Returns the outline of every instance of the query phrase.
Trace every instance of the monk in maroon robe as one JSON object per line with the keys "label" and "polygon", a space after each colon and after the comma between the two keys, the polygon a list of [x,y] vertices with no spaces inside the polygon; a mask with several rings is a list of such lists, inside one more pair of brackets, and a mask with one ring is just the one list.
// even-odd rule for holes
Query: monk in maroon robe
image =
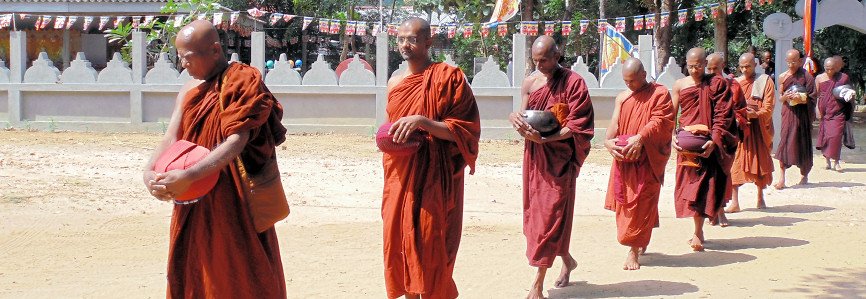
{"label": "monk in maroon robe", "polygon": [[747,121],[740,123],[741,136],[734,159],[731,172],[733,188],[731,205],[725,212],[735,213],[740,211],[738,192],[739,187],[748,182],[754,183],[757,187],[758,191],[756,208],[762,209],[766,207],[762,190],[771,183],[774,168],[771,155],[773,140],[773,129],[772,116],[775,104],[775,85],[769,75],[763,74],[759,75],[755,73],[755,57],[750,53],[746,53],[740,56],[738,64],[742,75],[736,79],[742,89],[742,94],[747,103]]}
{"label": "monk in maroon robe", "polygon": [[[249,173],[257,173],[276,153],[275,147],[284,141],[286,129],[281,125],[282,108],[265,86],[257,69],[239,63],[229,64],[226,60],[215,29],[208,21],[195,21],[180,30],[176,40],[176,46],[183,66],[194,79],[185,84],[177,98],[176,106],[164,138],[145,168],[144,181],[150,192],[159,199],[169,200],[187,190],[191,183],[215,172],[219,172],[218,182],[210,192],[194,203],[174,206],[171,220],[167,280],[167,298],[286,298],[286,290],[276,233],[273,227],[259,233],[254,226],[244,192],[241,177],[233,163],[239,155]],[[171,143],[180,138],[213,150],[206,158],[188,169],[157,173],[152,172],[154,162]]]}
{"label": "monk in maroon robe", "polygon": [[[779,181],[774,184],[775,189],[782,189],[786,187],[785,170],[792,166],[797,166],[800,170],[802,177],[799,184],[808,184],[808,175],[813,165],[811,124],[815,119],[815,91],[814,78],[802,66],[802,55],[797,49],[790,49],[786,55],[786,63],[789,69],[779,76],[780,87],[779,92],[784,93],[780,97],[782,116],[779,145],[775,153],[775,158],[779,160],[779,164],[781,171]],[[789,90],[795,85],[804,89],[801,93]]]}
{"label": "monk in maroon robe", "polygon": [[[849,75],[839,72],[843,66],[842,57],[835,56],[826,59],[824,63],[825,73],[818,75],[815,80],[818,91],[817,112],[817,117],[820,121],[816,147],[821,151],[826,160],[826,169],[833,169],[842,173],[842,167],[840,163],[842,145],[854,149],[854,141],[850,120],[853,110],[853,92],[847,92],[838,99],[833,94],[833,89],[849,83]],[[831,167],[831,159],[835,162]]]}
{"label": "monk in maroon robe", "polygon": [[705,135],[709,137],[702,147],[703,152],[698,153],[699,166],[695,167],[682,165],[685,159],[681,148],[678,144],[675,131],[673,146],[679,153],[676,171],[675,200],[676,214],[678,218],[692,217],[695,227],[694,234],[688,242],[693,250],[702,252],[704,239],[703,224],[705,218],[714,219],[730,195],[730,168],[737,141],[735,134],[734,116],[728,81],[721,76],[705,75],[706,57],[703,49],[693,48],[687,52],[686,61],[690,76],[677,80],[673,88],[673,106],[681,112],[678,123],[680,129],[687,130],[696,135]]}
{"label": "monk in maroon robe", "polygon": [[659,226],[658,203],[665,170],[671,151],[671,132],[674,126],[674,117],[671,97],[667,87],[646,81],[646,73],[640,60],[632,58],[623,63],[623,79],[629,90],[622,92],[617,96],[611,123],[607,130],[605,146],[614,158],[604,208],[616,212],[617,238],[620,244],[630,247],[623,270],[636,270],[640,268],[639,255],[644,253],[650,241],[653,229]]}
{"label": "monk in maroon robe", "polygon": [[388,86],[388,102],[386,108],[388,120],[393,123],[389,131],[395,143],[404,143],[413,132],[420,129],[425,137],[420,148],[413,154],[406,156],[383,154],[384,182],[382,208],[384,252],[385,284],[388,298],[396,298],[404,295],[408,298],[435,298],[450,299],[458,297],[458,290],[452,277],[462,229],[464,182],[464,173],[466,166],[473,173],[478,151],[480,132],[480,121],[478,109],[470,87],[460,69],[443,63],[433,63],[427,53],[432,43],[430,24],[423,19],[411,18],[400,25],[397,41],[401,55],[408,63],[408,69],[401,75],[390,78]]}
{"label": "monk in maroon robe", "polygon": [[[743,131],[740,129],[748,125],[746,101],[742,92],[742,88],[738,82],[730,75],[724,74],[725,58],[723,53],[718,52],[707,55],[707,74],[718,76],[724,78],[728,85],[731,105],[733,110],[736,130],[738,139],[742,139],[744,133],[748,134],[748,131]],[[725,214],[724,204],[717,213],[717,217],[711,220],[711,225],[719,225],[726,228],[729,224]],[[733,188],[729,184],[727,194],[733,194]],[[731,198],[724,198],[726,203]]]}
{"label": "monk in maroon robe", "polygon": [[[533,44],[531,53],[538,70],[526,78],[522,86],[523,100],[520,111],[511,114],[510,121],[520,135],[525,138],[525,145],[523,171],[524,232],[527,242],[526,254],[530,265],[539,269],[527,298],[543,298],[543,283],[546,272],[553,264],[556,257],[562,257],[563,267],[555,286],[562,287],[569,285],[569,274],[578,265],[569,252],[577,178],[580,168],[589,152],[594,129],[594,118],[592,105],[586,84],[578,74],[557,64],[561,54],[553,39],[547,36],[541,36]],[[542,137],[540,132],[528,124],[522,115],[522,110],[543,110],[552,112],[562,127]]]}

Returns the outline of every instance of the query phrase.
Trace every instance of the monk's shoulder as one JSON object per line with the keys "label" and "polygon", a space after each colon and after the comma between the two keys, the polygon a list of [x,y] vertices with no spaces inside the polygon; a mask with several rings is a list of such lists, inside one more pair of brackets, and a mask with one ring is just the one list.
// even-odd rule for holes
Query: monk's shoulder
{"label": "monk's shoulder", "polygon": [[815,77],[815,81],[818,82],[820,82],[825,81],[829,79],[828,75],[825,73],[821,73]]}
{"label": "monk's shoulder", "polygon": [[584,87],[585,85],[585,81],[583,77],[569,68],[564,68],[563,66],[563,72],[566,77],[566,82],[567,82],[572,86]]}
{"label": "monk's shoulder", "polygon": [[235,62],[228,65],[228,69],[226,72],[226,81],[235,82],[263,83],[262,76],[261,72],[257,69],[244,63]]}
{"label": "monk's shoulder", "polygon": [[463,72],[459,67],[453,66],[446,63],[441,62],[439,63],[435,63],[430,66],[433,71],[440,74],[444,78],[448,79],[450,81],[454,81],[461,82],[466,80],[465,74]]}
{"label": "monk's shoulder", "polygon": [[651,91],[652,89],[652,94],[657,95],[666,96],[670,96],[670,92],[668,88],[664,85],[654,82],[649,83],[652,84]]}

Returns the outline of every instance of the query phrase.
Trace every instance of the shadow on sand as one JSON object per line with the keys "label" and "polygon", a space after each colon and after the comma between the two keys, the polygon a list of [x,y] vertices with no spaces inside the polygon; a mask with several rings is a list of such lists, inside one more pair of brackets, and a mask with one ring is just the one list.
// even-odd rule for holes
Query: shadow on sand
{"label": "shadow on sand", "polygon": [[[750,254],[715,251],[705,251],[703,252],[693,252],[681,255],[669,255],[657,253],[648,253],[641,257],[641,267],[715,267],[730,264],[748,262],[756,259],[756,257]],[[703,243],[706,248],[712,246],[721,246],[714,244],[724,240],[715,240],[711,239]],[[683,247],[687,248],[686,242],[683,242]]]}
{"label": "shadow on sand", "polygon": [[732,250],[755,249],[767,249],[802,246],[811,243],[804,240],[780,237],[768,237],[745,237],[733,239],[714,239],[704,245],[706,249],[728,251]]}
{"label": "shadow on sand", "polygon": [[800,189],[821,188],[838,188],[851,187],[866,186],[862,183],[844,182],[819,182],[815,183],[810,181],[810,183],[803,185],[798,184],[787,187],[790,189]]}
{"label": "shadow on sand", "polygon": [[753,227],[761,225],[762,226],[779,227],[792,226],[796,223],[807,221],[803,218],[793,217],[765,216],[757,218],[750,218],[738,219],[733,216],[727,216],[732,227]]}
{"label": "shadow on sand", "polygon": [[597,285],[588,283],[584,281],[574,282],[567,287],[558,289],[552,289],[548,290],[550,299],[572,298],[611,298],[634,297],[647,297],[674,296],[697,292],[700,289],[694,285],[689,283],[654,280],[643,280],[639,281],[622,282],[604,285]]}
{"label": "shadow on sand", "polygon": [[866,279],[866,269],[862,268],[857,269],[847,268],[825,268],[823,269],[833,274],[812,274],[801,278],[802,284],[786,289],[778,289],[772,291],[782,297],[804,297],[837,298],[866,298],[866,285],[863,284]]}
{"label": "shadow on sand", "polygon": [[793,205],[771,206],[766,209],[761,210],[762,212],[767,213],[796,213],[800,214],[821,212],[834,210],[836,208],[824,206],[812,205],[795,204]]}

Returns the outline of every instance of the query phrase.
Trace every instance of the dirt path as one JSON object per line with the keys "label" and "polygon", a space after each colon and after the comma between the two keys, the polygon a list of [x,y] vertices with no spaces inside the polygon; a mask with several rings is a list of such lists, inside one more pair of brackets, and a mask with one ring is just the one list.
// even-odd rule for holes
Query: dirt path
{"label": "dirt path", "polygon": [[[707,252],[692,253],[686,244],[691,228],[691,220],[674,218],[672,183],[663,188],[660,204],[661,228],[656,230],[641,271],[620,271],[627,249],[616,242],[613,213],[602,210],[610,159],[603,150],[594,150],[580,176],[571,251],[580,264],[572,276],[575,283],[564,289],[553,289],[554,275],[549,275],[547,295],[551,298],[664,297],[866,297],[866,218],[866,162],[860,154],[851,158],[846,173],[838,174],[815,167],[809,187],[767,192],[768,211],[751,210],[730,216],[732,227],[707,229]],[[139,170],[160,136],[145,134],[106,134],[0,131],[0,298],[73,298],[164,297],[168,230],[171,206],[153,199],[144,192]],[[382,183],[381,157],[368,137],[341,135],[291,136],[278,153],[294,214],[277,226],[290,298],[383,298],[380,204]],[[467,178],[464,230],[455,275],[462,298],[523,298],[535,271],[526,264],[521,212],[521,144],[512,142],[483,142],[476,175]],[[755,187],[743,187],[741,203],[747,207],[754,203]],[[790,182],[800,179],[795,168],[788,171]],[[673,182],[673,164],[669,164],[666,182]]]}

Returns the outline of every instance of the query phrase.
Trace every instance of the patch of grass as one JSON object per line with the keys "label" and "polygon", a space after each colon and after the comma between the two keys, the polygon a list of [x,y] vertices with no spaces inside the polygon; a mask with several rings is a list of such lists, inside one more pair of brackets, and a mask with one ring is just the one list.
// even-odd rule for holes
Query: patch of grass
{"label": "patch of grass", "polygon": [[3,194],[0,198],[0,203],[17,204],[21,204],[28,203],[32,197],[31,196],[21,195],[7,194]]}

